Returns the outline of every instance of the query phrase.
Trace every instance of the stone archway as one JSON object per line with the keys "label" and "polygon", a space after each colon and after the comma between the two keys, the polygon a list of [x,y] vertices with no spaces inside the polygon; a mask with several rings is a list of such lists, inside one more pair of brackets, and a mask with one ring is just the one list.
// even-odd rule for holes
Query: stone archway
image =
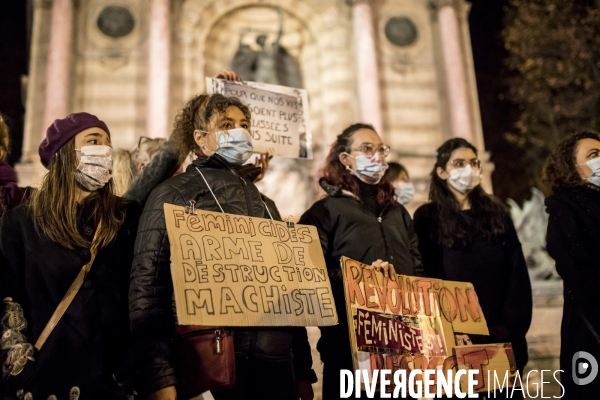
{"label": "stone archway", "polygon": [[[279,174],[272,174],[260,188],[281,205],[289,203],[285,198],[278,199],[278,191],[299,195],[305,191],[304,209],[314,200],[316,191],[312,188],[318,169],[322,166],[327,149],[341,130],[354,121],[358,115],[350,11],[348,6],[336,0],[306,1],[285,0],[274,2],[243,0],[218,1],[200,0],[187,0],[180,8],[175,20],[172,60],[172,114],[192,96],[205,90],[204,77],[213,75],[221,69],[229,67],[229,63],[238,47],[240,32],[244,23],[248,23],[248,17],[262,16],[266,24],[277,15],[268,13],[278,7],[283,10],[290,32],[285,32],[282,42],[299,61],[304,87],[308,90],[314,151],[314,162],[298,161],[305,164],[299,169],[306,186],[298,187],[299,183],[286,183],[285,169],[296,170],[294,164],[285,160],[273,163],[273,172],[280,168]],[[303,208],[297,205],[288,210],[283,205],[281,212],[287,215],[293,214],[297,217]],[[277,190],[272,189],[285,184],[285,189]]]}

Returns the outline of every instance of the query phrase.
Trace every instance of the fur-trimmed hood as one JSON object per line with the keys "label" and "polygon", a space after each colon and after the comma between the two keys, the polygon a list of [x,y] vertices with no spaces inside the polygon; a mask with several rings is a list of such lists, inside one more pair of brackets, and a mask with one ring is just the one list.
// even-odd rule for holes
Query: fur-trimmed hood
{"label": "fur-trimmed hood", "polygon": [[356,200],[361,200],[357,196],[349,191],[340,188],[332,184],[324,177],[319,179],[319,184],[323,189],[329,196],[338,197],[344,197],[342,196],[350,197]]}

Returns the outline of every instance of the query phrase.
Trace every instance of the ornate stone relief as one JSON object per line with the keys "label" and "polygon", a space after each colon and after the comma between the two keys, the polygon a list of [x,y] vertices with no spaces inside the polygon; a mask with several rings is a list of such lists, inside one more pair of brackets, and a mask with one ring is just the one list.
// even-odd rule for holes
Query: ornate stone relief
{"label": "ornate stone relief", "polygon": [[126,65],[131,57],[144,55],[148,29],[148,9],[149,3],[141,0],[128,1],[122,0],[96,0],[83,5],[79,12],[79,25],[83,30],[84,34],[79,38],[78,48],[80,55],[85,57],[100,58],[101,64],[108,68],[118,69]]}
{"label": "ornate stone relief", "polygon": [[385,24],[384,30],[386,38],[395,46],[403,47],[411,45],[418,39],[418,32],[417,28],[411,19],[405,16],[394,16],[389,18]]}

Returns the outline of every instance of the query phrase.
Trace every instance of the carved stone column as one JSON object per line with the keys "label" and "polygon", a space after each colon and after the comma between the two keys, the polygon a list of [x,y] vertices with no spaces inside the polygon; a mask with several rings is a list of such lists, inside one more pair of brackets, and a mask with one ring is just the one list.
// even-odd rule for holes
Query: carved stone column
{"label": "carved stone column", "polygon": [[73,0],[53,0],[50,33],[50,41],[48,51],[46,74],[46,83],[45,102],[43,124],[40,142],[45,136],[45,131],[50,124],[56,119],[65,117],[69,111],[70,89],[70,68],[72,48],[73,14]]}
{"label": "carved stone column", "polygon": [[147,126],[146,135],[152,137],[168,137],[170,133],[169,126],[169,112],[170,94],[169,90],[170,72],[170,15],[169,0],[152,0],[150,15],[149,42],[149,56],[147,94]]}
{"label": "carved stone column", "polygon": [[463,5],[462,0],[432,0],[431,4],[436,11],[438,22],[445,82],[452,137],[461,137],[471,142],[474,140],[474,135],[469,94],[465,64],[464,51],[461,38],[461,31],[457,12]]}
{"label": "carved stone column", "polygon": [[379,134],[383,137],[383,130],[379,73],[377,59],[377,52],[372,9],[370,1],[366,0],[359,0],[357,1],[352,1],[353,29],[356,65],[359,109],[362,122],[369,123],[373,125]]}
{"label": "carved stone column", "polygon": [[34,147],[43,140],[47,128],[56,118],[63,118],[68,114],[70,94],[70,67],[72,47],[73,13],[73,0],[53,0],[50,24],[50,39],[47,52],[45,92],[42,128],[37,139],[32,137]]}
{"label": "carved stone column", "polygon": [[39,161],[38,148],[45,135],[47,127],[57,118],[64,118],[69,113],[70,87],[70,69],[72,45],[73,15],[73,0],[33,0],[33,21],[27,91],[23,152],[21,160],[15,167],[18,175],[20,186],[37,186],[40,178],[46,171]]}
{"label": "carved stone column", "polygon": [[[46,88],[46,64],[47,64],[52,8],[52,0],[37,0],[33,2],[33,23],[31,37],[29,71],[27,79],[27,95],[25,107],[26,111],[23,144],[23,154],[21,160],[21,164],[27,164],[38,160],[37,150],[40,143],[41,134],[45,132],[46,127],[43,127],[45,94]],[[20,180],[26,173],[19,174]]]}

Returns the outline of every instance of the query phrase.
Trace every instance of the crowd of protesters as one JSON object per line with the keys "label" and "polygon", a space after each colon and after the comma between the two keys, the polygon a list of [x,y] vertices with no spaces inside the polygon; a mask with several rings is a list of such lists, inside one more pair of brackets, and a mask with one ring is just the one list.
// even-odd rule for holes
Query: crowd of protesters
{"label": "crowd of protesters", "polygon": [[[19,188],[15,171],[4,161],[9,149],[7,125],[0,119],[0,293],[4,300],[1,344],[3,355],[2,395],[7,399],[135,399],[170,400],[190,398],[180,387],[184,375],[173,341],[191,328],[177,325],[170,271],[170,250],[163,207],[165,203],[233,214],[282,220],[276,205],[254,185],[266,172],[269,156],[263,156],[255,163],[247,163],[253,152],[250,110],[240,100],[216,94],[200,94],[191,99],[179,113],[169,140],[142,138],[135,152],[112,150],[110,128],[98,117],[80,111],[53,122],[39,148],[40,161],[48,171],[37,189]],[[340,261],[342,255],[372,266],[387,275],[394,273],[473,283],[488,325],[490,336],[455,334],[458,345],[512,342],[517,367],[521,372],[528,360],[526,336],[532,317],[532,292],[521,245],[506,207],[481,188],[482,168],[475,146],[460,138],[442,143],[431,171],[430,202],[417,209],[413,220],[404,205],[412,201],[415,190],[403,165],[385,162],[390,150],[372,125],[356,123],[343,130],[329,151],[319,183],[326,194],[304,213],[298,223],[316,226],[332,287],[340,324],[322,329],[317,347],[323,364],[323,400],[340,399],[340,369],[353,369]],[[547,248],[564,280],[565,295],[561,356],[562,382],[569,395],[592,393],[600,389],[600,380],[584,388],[571,380],[571,356],[582,349],[599,358],[600,304],[600,262],[594,250],[600,247],[600,134],[584,131],[565,140],[547,160],[543,176],[551,193],[546,202],[549,219]],[[314,396],[311,384],[317,382],[305,327],[231,327],[235,352],[235,384],[212,394],[219,400],[311,400]],[[240,80],[234,73],[224,70],[218,78]],[[183,172],[180,165],[192,154],[194,159]]]}

